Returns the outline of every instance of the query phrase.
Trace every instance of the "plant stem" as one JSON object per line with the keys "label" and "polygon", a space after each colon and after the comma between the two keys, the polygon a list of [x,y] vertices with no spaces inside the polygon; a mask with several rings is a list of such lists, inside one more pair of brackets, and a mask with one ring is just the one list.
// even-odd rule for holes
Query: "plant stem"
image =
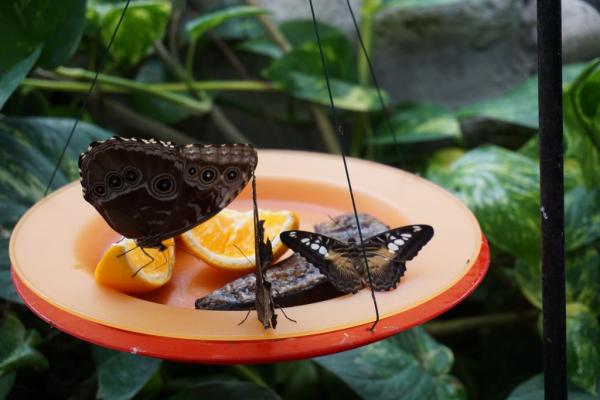
{"label": "plant stem", "polygon": [[[142,93],[148,94],[181,106],[193,112],[198,115],[202,115],[211,110],[211,102],[195,100],[189,97],[163,90],[158,90],[146,84],[137,82],[123,78],[103,74],[99,74],[97,80],[100,83],[104,83],[119,87],[124,87]],[[59,75],[75,79],[94,79],[94,72],[81,69],[59,67],[54,71]]]}
{"label": "plant stem", "polygon": [[[379,0],[364,0],[361,10],[361,15],[360,30],[365,50],[367,54],[372,54],[373,32],[373,28],[374,14],[372,10]],[[371,134],[372,136],[372,131],[367,113],[358,113],[355,120],[355,126],[352,134],[350,154],[356,157],[360,157],[364,136]],[[357,59],[358,81],[359,85],[369,86],[371,82],[371,74],[365,53],[359,50]],[[373,154],[374,152],[372,145],[368,145],[367,154]]]}
{"label": "plant stem", "polygon": [[[335,154],[341,154],[338,143],[336,133],[323,108],[319,105],[314,103],[310,103],[311,111],[318,129],[321,133],[322,139],[328,152]],[[289,53],[292,49],[292,47],[278,27],[271,20],[268,16],[263,14],[263,15],[256,16],[271,40],[285,53]],[[259,6],[255,0],[244,0],[248,5],[255,6]]]}
{"label": "plant stem", "polygon": [[[242,91],[284,91],[280,85],[273,85],[267,82],[257,81],[233,81],[199,81],[192,84],[193,89],[198,90]],[[42,79],[37,79],[25,78],[20,84],[20,86],[36,88],[43,90],[73,92],[86,92],[90,89],[88,83],[68,81],[53,81]],[[145,86],[158,91],[181,92],[185,92],[189,91],[189,86],[185,83],[147,83]],[[126,85],[119,86],[105,83],[100,83],[94,87],[98,91],[104,93],[137,93],[139,88]]]}
{"label": "plant stem", "polygon": [[432,335],[441,335],[457,333],[475,329],[488,328],[493,326],[506,325],[525,320],[535,320],[540,314],[539,310],[535,309],[520,313],[505,313],[463,318],[446,321],[424,323],[423,327]]}

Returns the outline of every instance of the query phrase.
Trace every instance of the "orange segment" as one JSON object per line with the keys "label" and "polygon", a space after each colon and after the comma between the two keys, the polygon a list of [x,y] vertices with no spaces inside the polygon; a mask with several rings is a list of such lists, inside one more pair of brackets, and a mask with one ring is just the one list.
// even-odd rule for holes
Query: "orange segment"
{"label": "orange segment", "polygon": [[[191,230],[181,235],[187,246],[200,258],[208,264],[223,270],[239,273],[246,273],[254,270],[254,252],[255,254],[253,211],[243,212],[225,209],[212,218]],[[265,221],[265,237],[271,240],[275,259],[283,255],[287,249],[280,241],[279,235],[282,231],[298,229],[299,223],[299,218],[294,212],[286,211],[274,212],[266,210],[259,210],[259,218]]]}
{"label": "orange segment", "polygon": [[[169,239],[163,242],[168,248],[163,253],[156,249],[144,248],[145,252],[155,260],[153,261],[138,248],[133,250],[136,246],[135,241],[130,239],[124,239],[120,242],[113,244],[104,255],[95,270],[95,277],[98,282],[115,289],[127,293],[139,293],[153,290],[167,283],[171,278],[172,271],[175,260],[174,239]],[[124,256],[118,257],[129,250]]]}

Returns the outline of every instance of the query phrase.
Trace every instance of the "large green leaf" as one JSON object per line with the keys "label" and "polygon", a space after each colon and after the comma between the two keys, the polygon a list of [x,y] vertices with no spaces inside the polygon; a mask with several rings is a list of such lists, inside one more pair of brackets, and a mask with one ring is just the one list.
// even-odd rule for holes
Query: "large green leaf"
{"label": "large green leaf", "polygon": [[[75,121],[71,119],[27,117],[23,118],[6,118],[0,121],[0,135],[4,143],[0,148],[0,225],[3,229],[10,230],[27,208],[43,196],[49,180]],[[78,178],[77,161],[80,153],[84,151],[92,141],[106,139],[111,136],[108,132],[87,123],[80,122],[54,180],[52,190]],[[8,239],[0,238],[0,297],[16,302],[21,302],[13,287],[10,272],[10,261],[8,257]]]}
{"label": "large green leaf", "polygon": [[154,376],[161,364],[162,360],[146,357],[94,347],[94,356],[98,369],[98,389],[97,398],[108,400],[125,400],[130,399],[136,395],[150,380]]}
{"label": "large green leaf", "polygon": [[0,377],[0,400],[4,400],[8,398],[8,395],[15,381],[17,375],[16,371],[13,371]]}
{"label": "large green leaf", "polygon": [[588,187],[596,186],[600,180],[600,111],[600,98],[592,94],[600,81],[600,70],[596,70],[600,64],[600,58],[591,62],[581,73],[575,82],[564,92],[563,101],[565,136],[567,145],[566,154],[578,160],[580,164],[585,182]]}
{"label": "large green leaf", "polygon": [[371,12],[375,12],[380,11],[386,8],[415,8],[430,7],[443,6],[455,4],[460,3],[480,3],[484,0],[374,0],[376,1],[371,1],[372,5]]}
{"label": "large green leaf", "polygon": [[[56,30],[62,30],[61,26],[72,11],[76,1],[80,2],[85,0],[64,0],[59,3],[55,0],[18,1],[12,0],[0,1],[0,47],[0,71],[6,71],[14,65],[29,56],[44,43],[45,39],[51,39],[51,51],[60,51],[60,46],[55,48],[56,44],[54,36]],[[71,32],[64,40],[69,41],[71,37]],[[68,22],[75,22],[73,19]],[[74,26],[74,31],[78,27]]]}
{"label": "large green leaf", "polygon": [[567,373],[570,382],[583,389],[590,394],[596,396],[596,386],[600,369],[600,327],[596,315],[592,312],[585,305],[578,303],[569,303],[567,306]]}
{"label": "large green leaf", "polygon": [[[149,117],[166,124],[172,124],[189,117],[190,113],[184,109],[164,100],[159,99],[145,94],[135,93],[134,98],[136,107],[140,112]],[[175,81],[170,75],[162,62],[152,59],[142,65],[136,77],[136,82],[149,83],[159,83]]]}
{"label": "large green leaf", "polygon": [[[598,314],[600,314],[600,257],[597,251],[592,247],[588,246],[567,253],[565,259],[566,298],[567,302],[578,302],[584,304],[589,307]],[[540,309],[542,308],[542,280],[541,263],[533,264],[528,263],[522,260],[517,260],[515,267],[514,273],[516,281],[525,297],[535,306]]]}
{"label": "large green leaf", "polygon": [[[124,66],[131,67],[135,65],[151,51],[152,44],[163,37],[171,12],[172,6],[169,0],[148,0],[132,2],[129,6],[117,33],[110,51],[111,57]],[[122,2],[115,4],[106,4],[92,1],[88,6],[88,13],[87,17],[91,24],[96,25],[99,30],[101,39],[104,46],[108,46],[121,17],[126,3]]]}
{"label": "large green leaf", "polygon": [[17,62],[10,68],[4,72],[0,70],[0,111],[10,96],[18,86],[21,81],[25,78],[37,60],[43,47],[43,43],[40,43],[32,52],[23,59]]}
{"label": "large green leaf", "polygon": [[[501,96],[477,103],[462,109],[457,112],[457,116],[461,119],[483,116],[532,128],[537,129],[539,124],[538,117],[538,82],[537,75],[527,80],[512,90]],[[575,80],[575,79],[586,67],[585,63],[563,66],[563,85],[567,85]]]}
{"label": "large green leaf", "polygon": [[592,243],[600,237],[600,187],[595,187],[588,189],[584,186],[578,186],[567,193],[565,197],[565,247],[567,251],[575,249]]}
{"label": "large green leaf", "polygon": [[51,70],[66,63],[76,51],[82,35],[85,22],[86,10],[86,0],[70,0],[66,1],[61,1],[61,6],[55,8],[67,8],[67,12],[61,22],[56,27],[44,40],[44,47],[39,59],[39,63],[41,67]]}
{"label": "large green leaf", "polygon": [[[279,29],[288,42],[293,48],[297,48],[307,43],[314,42],[316,39],[313,20],[297,20],[285,22],[278,26]],[[274,58],[279,58],[283,57],[284,53],[278,45],[272,41],[269,35],[264,33],[254,38],[246,41],[240,44],[237,48]],[[320,37],[322,41],[326,41],[330,38],[338,37],[343,34],[335,27],[317,21]]]}
{"label": "large green leaf", "polygon": [[450,191],[465,203],[475,214],[485,235],[495,246],[508,253],[526,260],[535,266],[539,262],[540,242],[539,169],[537,163],[529,158],[514,152],[493,146],[485,146],[470,151],[455,161],[447,171],[428,172],[427,177]]}
{"label": "large green leaf", "polygon": [[258,7],[246,6],[235,6],[212,12],[202,15],[186,23],[185,28],[188,34],[192,40],[196,40],[208,30],[213,28],[225,22],[235,18],[248,17],[266,13],[267,11]]}
{"label": "large green leaf", "polygon": [[0,328],[0,377],[18,369],[30,366],[34,366],[44,368],[48,368],[48,363],[45,357],[39,351],[35,349],[40,343],[41,339],[39,333],[34,330],[26,330],[22,323],[13,313],[9,313]]}
{"label": "large green leaf", "polygon": [[[406,103],[395,108],[395,111],[390,118],[391,123],[398,143],[416,143],[426,141],[449,139],[458,142],[461,140],[461,132],[459,124],[453,113],[443,107],[429,104],[413,103]],[[388,145],[394,143],[394,137],[390,134],[387,122],[383,121],[378,126],[376,132],[376,136],[367,142],[377,145]]]}
{"label": "large green leaf", "polygon": [[339,377],[364,399],[430,399],[466,399],[466,393],[461,383],[455,378],[446,374],[452,366],[453,356],[451,351],[431,338],[420,326],[387,339],[367,346],[331,356],[316,358],[315,361]]}
{"label": "large green leaf", "polygon": [[[539,374],[520,384],[510,395],[506,400],[537,400],[544,399],[544,378],[543,374]],[[597,397],[593,397],[577,388],[570,385],[568,392],[568,400],[593,400]]]}
{"label": "large green leaf", "polygon": [[247,382],[213,381],[200,383],[191,389],[187,389],[169,398],[169,400],[185,400],[208,399],[233,399],[256,400],[277,400],[279,397],[268,388],[252,383]]}
{"label": "large green leaf", "polygon": [[[338,108],[356,111],[373,111],[381,109],[377,91],[370,87],[356,84],[356,70],[352,46],[341,32],[335,33],[335,27],[327,28],[329,35],[321,40],[323,52],[334,102]],[[316,39],[304,42],[280,58],[272,60],[270,65],[267,69],[263,70],[263,74],[267,79],[280,84],[294,97],[330,106],[330,100],[326,82],[324,77],[319,47]],[[383,92],[384,102],[388,101],[388,95]]]}

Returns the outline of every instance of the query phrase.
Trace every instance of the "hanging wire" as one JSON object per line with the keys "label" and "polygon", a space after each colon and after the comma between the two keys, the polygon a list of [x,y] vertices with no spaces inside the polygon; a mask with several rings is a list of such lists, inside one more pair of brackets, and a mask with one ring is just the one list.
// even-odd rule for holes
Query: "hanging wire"
{"label": "hanging wire", "polygon": [[373,331],[379,320],[379,313],[374,290],[373,287],[371,273],[368,264],[368,260],[365,248],[356,206],[345,156],[343,141],[343,131],[341,125],[338,124],[334,103],[330,86],[327,70],[322,48],[314,10],[312,0],[309,0],[313,21],[315,31],[319,48],[325,80],[326,80],[333,118],[336,132],[338,130],[338,139],[346,176],[354,213],[365,263],[365,266],[367,271],[371,293],[374,304],[376,315],[376,319],[369,331]]}
{"label": "hanging wire", "polygon": [[389,116],[390,114],[386,106],[381,93],[380,87],[377,81],[371,61],[362,38],[362,36],[349,0],[346,0],[348,8],[352,18],[356,33],[358,37],[361,47],[369,68],[373,82],[376,88],[381,105],[384,112],[385,118],[390,132],[392,136],[402,169],[405,169],[405,165],[403,157],[401,155],[400,147],[392,124]]}
{"label": "hanging wire", "polygon": [[44,195],[46,197],[52,184],[60,165],[72,138],[76,128],[82,116],[99,74],[102,69],[110,49],[112,45],[130,2],[130,0],[127,1],[114,32],[98,66],[95,72],[96,72],[94,79],[92,81],[90,88],[83,101],[75,122],[56,165],[46,189]]}

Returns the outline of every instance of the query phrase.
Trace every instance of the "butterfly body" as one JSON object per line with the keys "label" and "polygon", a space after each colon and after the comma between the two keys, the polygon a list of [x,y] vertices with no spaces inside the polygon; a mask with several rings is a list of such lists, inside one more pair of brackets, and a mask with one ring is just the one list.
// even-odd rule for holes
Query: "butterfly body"
{"label": "butterfly body", "polygon": [[227,206],[246,186],[257,163],[257,152],[251,145],[243,144],[217,146],[211,145],[176,145],[172,143],[145,139],[114,137],[106,141],[92,143],[86,152],[81,155],[79,160],[80,176],[84,199],[91,204],[114,230],[126,237],[134,239],[141,248],[161,248],[163,240],[179,235],[205,221]]}
{"label": "butterfly body", "polygon": [[[304,257],[311,263],[317,267],[338,290],[347,293],[357,293],[363,284],[369,286],[369,278],[365,262],[365,255],[360,245],[352,237],[346,243],[324,235],[302,231],[287,231],[280,235],[281,241],[287,246]],[[433,236],[433,227],[426,225],[413,225],[389,230],[364,240],[364,245],[374,291],[387,291],[396,287],[406,270],[406,262],[412,260],[422,248]]]}

